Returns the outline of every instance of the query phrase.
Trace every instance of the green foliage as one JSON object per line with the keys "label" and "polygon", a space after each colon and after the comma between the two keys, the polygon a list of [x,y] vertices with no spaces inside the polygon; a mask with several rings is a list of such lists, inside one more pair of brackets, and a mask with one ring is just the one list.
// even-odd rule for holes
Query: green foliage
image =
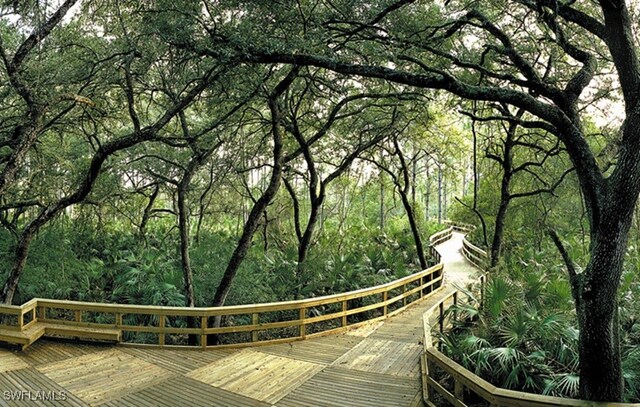
{"label": "green foliage", "polygon": [[[453,315],[454,310],[460,317],[451,330],[442,335],[441,339],[445,352],[468,369],[496,385],[505,388],[563,397],[577,398],[579,385],[578,364],[578,330],[572,296],[567,280],[566,272],[552,246],[549,242],[541,252],[519,244],[519,249],[507,253],[497,269],[490,272],[484,291],[483,306],[480,308],[480,298],[467,292],[471,299],[449,309],[447,315]],[[640,398],[640,324],[638,320],[640,309],[632,299],[640,290],[635,258],[629,258],[627,262],[631,267],[625,273],[622,294],[620,298],[620,319],[621,345],[625,385],[625,402],[638,402]],[[557,265],[548,266],[548,259],[555,259]]]}

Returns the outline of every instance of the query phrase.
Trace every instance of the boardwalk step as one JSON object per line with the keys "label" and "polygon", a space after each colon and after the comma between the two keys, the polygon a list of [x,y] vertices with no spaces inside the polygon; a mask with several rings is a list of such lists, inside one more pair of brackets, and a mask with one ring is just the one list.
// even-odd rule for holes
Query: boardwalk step
{"label": "boardwalk step", "polygon": [[38,339],[43,336],[45,332],[45,328],[42,324],[34,323],[29,327],[21,331],[17,330],[0,330],[0,341],[5,342],[12,344],[22,345],[23,349],[25,348]]}
{"label": "boardwalk step", "polygon": [[24,349],[43,336],[48,336],[89,339],[93,340],[104,341],[120,342],[122,337],[121,331],[117,329],[84,327],[69,325],[37,322],[22,331],[5,329],[0,330],[0,342],[19,345]]}

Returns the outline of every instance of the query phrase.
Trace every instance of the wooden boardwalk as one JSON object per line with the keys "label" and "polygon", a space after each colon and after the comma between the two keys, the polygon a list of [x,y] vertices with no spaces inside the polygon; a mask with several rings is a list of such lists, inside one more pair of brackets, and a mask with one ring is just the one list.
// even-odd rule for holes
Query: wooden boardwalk
{"label": "wooden boardwalk", "polygon": [[476,271],[459,253],[462,243],[462,234],[455,233],[451,239],[437,247],[445,264],[445,286],[432,295],[386,321],[369,324],[342,334],[283,344],[239,349],[186,350],[133,348],[105,345],[92,345],[40,340],[21,353],[0,348],[0,406],[222,406],[390,406],[422,406],[419,358],[422,350],[422,313],[452,290],[453,285],[466,283]]}

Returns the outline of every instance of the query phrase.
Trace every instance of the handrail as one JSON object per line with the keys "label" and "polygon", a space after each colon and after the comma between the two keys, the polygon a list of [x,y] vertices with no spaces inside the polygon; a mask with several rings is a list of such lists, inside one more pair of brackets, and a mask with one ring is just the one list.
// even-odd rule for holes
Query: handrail
{"label": "handrail", "polygon": [[449,220],[444,220],[444,224],[450,226],[459,231],[464,232],[471,232],[475,230],[476,226],[474,225],[462,222],[455,221]]}
{"label": "handrail", "polygon": [[[1,324],[0,329],[24,331],[31,325],[38,322],[60,324],[72,327],[87,328],[111,328],[120,330],[132,336],[142,334],[149,335],[140,344],[140,338],[123,338],[123,343],[128,345],[177,346],[172,335],[196,335],[200,341],[198,347],[219,346],[245,346],[255,344],[275,343],[308,338],[335,333],[364,324],[392,316],[441,287],[443,276],[443,265],[439,264],[424,270],[381,285],[348,292],[300,300],[271,303],[199,308],[97,303],[36,298],[21,306],[0,306],[0,322],[5,315],[13,320],[13,325]],[[216,327],[210,326],[210,318],[217,316],[230,317],[245,314],[244,324]],[[220,345],[208,345],[206,336],[211,334],[246,334],[233,342]],[[137,324],[127,321],[126,315],[144,316],[149,320],[143,324]],[[184,327],[186,319],[195,320],[191,327]],[[274,329],[278,330],[276,339],[272,339]],[[184,318],[181,324],[175,322],[180,317]],[[352,317],[359,314],[360,318],[356,320]]]}
{"label": "handrail", "polygon": [[465,259],[477,267],[481,269],[485,269],[488,265],[489,257],[486,251],[474,245],[467,240],[465,235],[462,242],[463,244],[462,253]]}
{"label": "handrail", "polygon": [[[638,403],[605,403],[548,396],[503,389],[488,382],[462,366],[439,351],[431,333],[432,329],[432,321],[437,313],[437,323],[440,333],[444,332],[445,326],[445,303],[451,303],[456,306],[460,295],[468,295],[464,291],[457,289],[441,299],[423,313],[423,328],[424,332],[423,353],[420,360],[422,373],[423,399],[428,407],[441,406],[443,400],[456,407],[466,407],[465,400],[465,390],[471,391],[487,402],[492,406],[516,406],[539,407],[561,406],[586,407],[623,407],[640,406]],[[472,263],[482,270],[485,266],[488,257],[486,252],[463,239],[463,255]],[[448,389],[433,377],[436,369],[442,371],[453,380],[453,389]],[[482,304],[485,278],[484,274],[479,277],[480,286],[480,301]],[[451,312],[451,317],[454,321],[457,317],[456,312]]]}
{"label": "handrail", "polygon": [[431,257],[435,262],[437,264],[441,263],[441,256],[439,252],[434,247],[438,245],[451,238],[454,230],[453,226],[448,228],[434,234],[429,237],[429,249]]}
{"label": "handrail", "polygon": [[[373,321],[384,319],[396,314],[442,287],[443,267],[438,256],[438,264],[408,276],[383,284],[349,292],[299,300],[270,303],[198,308],[143,305],[115,304],[36,298],[20,306],[0,305],[0,330],[6,330],[23,332],[36,323],[63,325],[71,329],[115,329],[124,333],[122,340],[123,344],[135,346],[186,347],[181,344],[189,336],[189,342],[196,338],[196,345],[186,346],[205,348],[211,346],[236,347],[256,344],[277,343],[303,339],[340,332]],[[448,240],[453,230],[453,226],[430,237],[430,242]],[[216,327],[210,324],[215,316],[235,319],[224,326]],[[220,336],[223,345],[208,345],[207,334]],[[235,338],[224,338],[227,334],[235,334]]]}

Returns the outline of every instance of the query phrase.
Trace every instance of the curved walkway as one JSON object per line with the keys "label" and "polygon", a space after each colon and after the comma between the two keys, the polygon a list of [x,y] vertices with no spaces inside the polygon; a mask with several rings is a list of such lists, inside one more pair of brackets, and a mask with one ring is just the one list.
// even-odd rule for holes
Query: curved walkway
{"label": "curved walkway", "polygon": [[451,239],[436,247],[445,263],[445,283],[443,287],[422,301],[388,320],[363,326],[343,334],[283,344],[250,348],[200,351],[196,350],[151,349],[93,345],[41,340],[22,352],[14,352],[0,348],[0,406],[222,406],[385,406],[422,406],[419,358],[422,350],[422,312],[452,291],[454,284],[466,284],[478,270],[464,260],[460,253],[463,235],[454,232]]}

